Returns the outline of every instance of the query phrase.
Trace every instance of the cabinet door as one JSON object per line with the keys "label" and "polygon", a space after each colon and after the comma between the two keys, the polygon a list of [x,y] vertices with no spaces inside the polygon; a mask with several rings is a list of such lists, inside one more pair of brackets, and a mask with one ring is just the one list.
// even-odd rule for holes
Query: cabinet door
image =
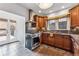
{"label": "cabinet door", "polygon": [[71,22],[71,26],[76,27],[74,26],[79,26],[79,6],[76,7],[70,10],[70,14]]}
{"label": "cabinet door", "polygon": [[39,22],[38,24],[39,20],[38,22],[38,17],[36,17],[36,27],[38,31],[39,29]]}
{"label": "cabinet door", "polygon": [[55,41],[54,43],[54,35],[52,36],[51,37],[49,33],[48,39],[48,43],[51,45],[54,45]]}
{"label": "cabinet door", "polygon": [[71,24],[72,26],[76,26],[77,22],[77,9],[75,9],[71,11]]}
{"label": "cabinet door", "polygon": [[39,21],[39,27],[42,28],[43,24],[43,20],[40,16]]}
{"label": "cabinet door", "polygon": [[58,47],[63,48],[63,40],[64,40],[61,35],[56,35],[55,38],[55,46]]}
{"label": "cabinet door", "polygon": [[47,17],[44,17],[43,20],[43,27],[46,27]]}
{"label": "cabinet door", "polygon": [[36,18],[36,24],[37,30],[41,30],[43,22],[42,23],[42,18],[38,16]]}
{"label": "cabinet door", "polygon": [[70,38],[71,39],[70,37],[66,36],[64,36],[64,47],[62,48],[69,50],[71,50],[71,46],[72,46],[71,42]]}
{"label": "cabinet door", "polygon": [[42,42],[44,43],[48,43],[48,34],[47,33],[43,33],[42,36]]}
{"label": "cabinet door", "polygon": [[36,21],[35,19],[36,23],[36,26],[38,31],[44,30],[42,28],[44,27],[45,29],[46,25],[47,17],[43,16],[37,16],[35,17]]}
{"label": "cabinet door", "polygon": [[79,26],[79,5],[77,8],[77,20],[76,23],[77,21],[77,26]]}

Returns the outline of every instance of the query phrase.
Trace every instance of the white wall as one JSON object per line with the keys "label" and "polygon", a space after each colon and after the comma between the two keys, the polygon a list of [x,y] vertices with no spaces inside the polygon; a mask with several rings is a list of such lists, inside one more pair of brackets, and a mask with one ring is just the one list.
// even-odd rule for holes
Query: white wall
{"label": "white wall", "polygon": [[0,10],[6,11],[12,13],[25,17],[26,17],[26,20],[28,20],[28,9],[25,8],[17,3],[0,3]]}
{"label": "white wall", "polygon": [[0,10],[0,18],[2,18],[10,20],[11,19],[12,20],[16,20],[16,39],[21,41],[23,44],[24,46],[25,36],[25,17],[16,15],[16,14],[9,13],[4,11]]}

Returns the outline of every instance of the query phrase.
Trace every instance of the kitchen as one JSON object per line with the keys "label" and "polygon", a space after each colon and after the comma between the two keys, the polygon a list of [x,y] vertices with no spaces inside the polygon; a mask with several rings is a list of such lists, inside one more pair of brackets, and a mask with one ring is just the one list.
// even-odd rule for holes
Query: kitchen
{"label": "kitchen", "polygon": [[79,56],[79,16],[78,18],[79,12],[79,4],[77,3],[0,3],[0,56]]}
{"label": "kitchen", "polygon": [[[53,14],[52,12],[54,11],[50,11],[50,14],[46,15],[39,15],[43,12],[41,11],[39,11],[39,14],[35,13],[36,12],[31,9],[29,9],[29,19],[30,20],[26,21],[26,34],[25,47],[36,53],[38,53],[40,55],[45,56],[43,55],[48,56],[70,56],[68,55],[73,56],[79,56],[79,38],[78,40],[79,36],[79,16],[78,18],[79,14],[79,4],[71,4],[74,5],[69,7],[68,5],[68,8],[62,7],[64,9],[60,10],[56,10]],[[68,4],[64,3],[66,4],[58,3],[66,6]],[[39,7],[40,6],[42,5],[43,7],[42,3],[39,3]],[[25,5],[23,4],[22,4],[23,6]],[[28,6],[30,5],[28,4],[27,4]],[[53,7],[54,6],[50,7],[53,8]],[[56,2],[55,5],[57,4]]]}

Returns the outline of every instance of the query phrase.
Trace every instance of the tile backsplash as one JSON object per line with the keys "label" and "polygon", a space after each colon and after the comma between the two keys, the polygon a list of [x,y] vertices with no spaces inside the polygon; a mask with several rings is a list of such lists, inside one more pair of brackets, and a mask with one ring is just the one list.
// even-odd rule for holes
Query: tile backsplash
{"label": "tile backsplash", "polygon": [[71,33],[75,34],[79,34],[79,27],[77,26],[78,27],[71,28]]}

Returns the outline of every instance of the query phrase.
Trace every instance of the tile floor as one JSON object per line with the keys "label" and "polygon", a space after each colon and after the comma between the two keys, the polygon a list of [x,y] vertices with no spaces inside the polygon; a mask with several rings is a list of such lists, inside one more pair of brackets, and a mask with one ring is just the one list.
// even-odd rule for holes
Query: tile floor
{"label": "tile floor", "polygon": [[9,44],[1,46],[0,47],[0,56],[33,56],[38,55],[33,52],[29,50],[24,48],[21,44],[20,42],[17,42]]}

